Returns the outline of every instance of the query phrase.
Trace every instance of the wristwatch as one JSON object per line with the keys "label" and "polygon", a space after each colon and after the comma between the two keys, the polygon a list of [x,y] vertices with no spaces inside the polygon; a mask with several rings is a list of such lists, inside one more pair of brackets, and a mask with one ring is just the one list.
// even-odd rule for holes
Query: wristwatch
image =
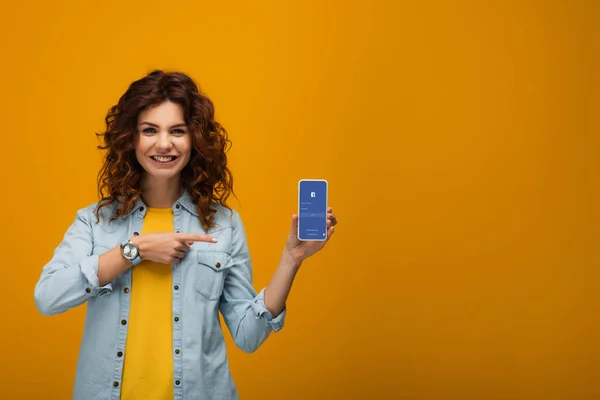
{"label": "wristwatch", "polygon": [[134,243],[130,240],[124,240],[121,245],[121,253],[124,258],[132,262],[133,266],[139,264],[142,260],[139,254],[139,247]]}

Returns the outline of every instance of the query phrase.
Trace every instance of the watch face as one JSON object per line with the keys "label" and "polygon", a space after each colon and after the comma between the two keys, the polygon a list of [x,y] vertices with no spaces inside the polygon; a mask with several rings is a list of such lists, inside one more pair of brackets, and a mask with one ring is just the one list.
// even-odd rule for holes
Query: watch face
{"label": "watch face", "polygon": [[136,246],[130,243],[126,243],[123,247],[123,253],[126,258],[132,260],[137,257],[137,255],[138,251]]}

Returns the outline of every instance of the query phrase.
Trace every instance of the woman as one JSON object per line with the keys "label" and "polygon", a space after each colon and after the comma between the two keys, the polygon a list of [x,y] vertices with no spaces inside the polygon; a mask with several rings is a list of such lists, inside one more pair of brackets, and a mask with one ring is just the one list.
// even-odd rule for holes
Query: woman
{"label": "woman", "polygon": [[[98,179],[101,201],[78,211],[75,219],[43,271],[35,289],[35,303],[43,315],[54,315],[87,302],[87,311],[75,382],[73,399],[237,399],[237,392],[229,370],[219,315],[220,311],[237,346],[247,352],[254,352],[273,331],[279,331],[284,325],[286,300],[296,274],[303,261],[322,248],[326,242],[302,242],[297,239],[297,215],[292,216],[292,226],[278,267],[267,287],[257,294],[252,285],[252,269],[244,228],[238,213],[225,203],[233,188],[226,157],[227,132],[215,121],[213,103],[199,92],[192,79],[183,74],[154,71],[131,85],[107,116],[102,149],[108,150]],[[336,219],[328,208],[328,238],[333,234]]]}

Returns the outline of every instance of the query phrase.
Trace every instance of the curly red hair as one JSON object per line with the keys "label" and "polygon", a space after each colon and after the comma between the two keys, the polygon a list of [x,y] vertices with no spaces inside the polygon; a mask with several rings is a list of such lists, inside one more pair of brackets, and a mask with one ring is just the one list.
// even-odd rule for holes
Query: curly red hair
{"label": "curly red hair", "polygon": [[108,150],[105,155],[103,165],[98,175],[98,191],[101,199],[95,211],[98,218],[100,208],[115,203],[119,205],[111,221],[124,215],[130,211],[141,192],[140,186],[143,169],[137,160],[135,153],[135,145],[138,133],[137,122],[140,112],[167,100],[180,105],[183,109],[185,121],[192,138],[192,147],[190,160],[181,173],[182,185],[189,193],[193,201],[197,206],[201,223],[205,230],[215,226],[213,220],[216,210],[209,206],[214,202],[230,209],[225,200],[233,193],[233,177],[227,166],[227,152],[231,144],[226,131],[214,118],[214,106],[211,100],[202,94],[192,79],[184,73],[155,70],[130,85],[117,104],[111,107],[105,119],[106,131],[96,135],[104,138],[104,144],[97,147],[102,150]]}

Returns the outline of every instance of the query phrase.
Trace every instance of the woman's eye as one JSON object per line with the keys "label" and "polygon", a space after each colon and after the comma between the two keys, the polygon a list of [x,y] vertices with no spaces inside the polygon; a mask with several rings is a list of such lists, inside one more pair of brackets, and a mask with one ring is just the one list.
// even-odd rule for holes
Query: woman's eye
{"label": "woman's eye", "polygon": [[173,132],[173,134],[180,135],[185,133],[185,131],[181,129],[174,129]]}
{"label": "woman's eye", "polygon": [[155,129],[153,128],[145,128],[143,131],[143,133],[151,134],[149,133],[155,133]]}

